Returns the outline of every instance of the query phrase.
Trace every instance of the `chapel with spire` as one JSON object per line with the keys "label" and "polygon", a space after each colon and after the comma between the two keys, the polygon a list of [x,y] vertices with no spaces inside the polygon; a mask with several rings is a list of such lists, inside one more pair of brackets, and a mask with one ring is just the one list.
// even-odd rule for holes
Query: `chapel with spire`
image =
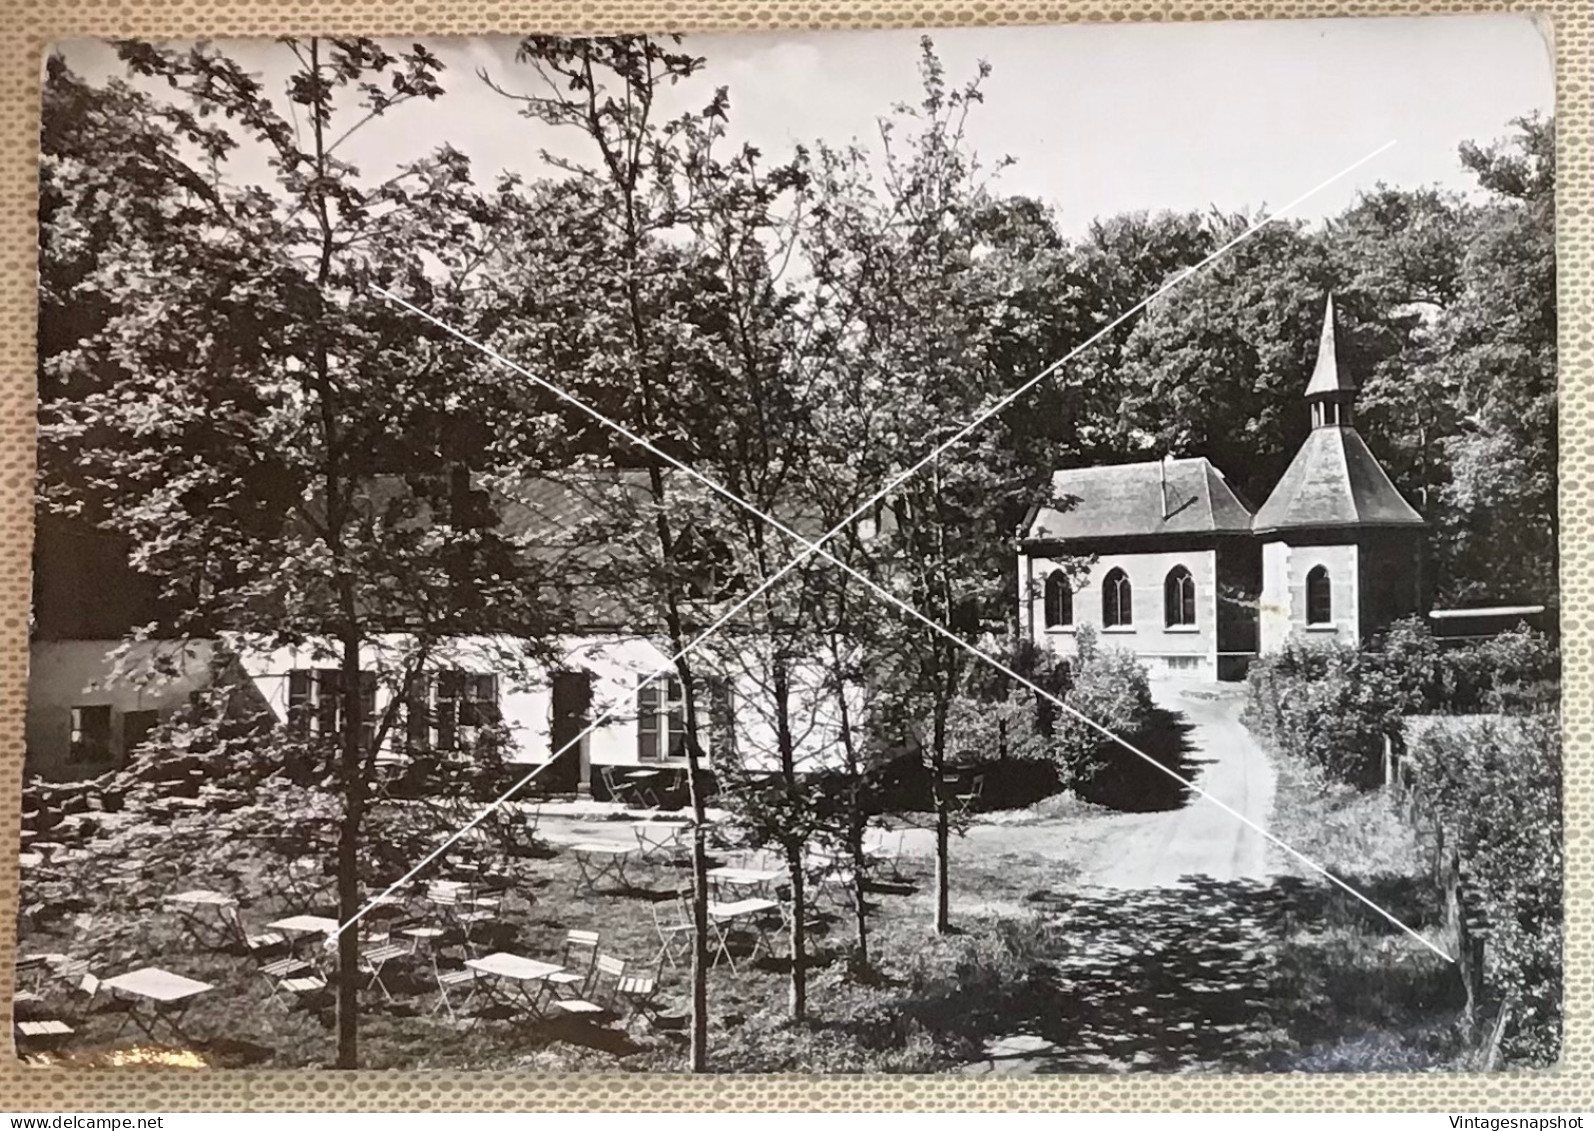
{"label": "chapel with spire", "polygon": [[1354,644],[1376,634],[1395,620],[1422,611],[1424,520],[1398,491],[1353,424],[1354,382],[1339,362],[1333,296],[1328,297],[1316,365],[1304,393],[1312,429],[1251,524],[1261,549],[1263,586],[1259,606],[1259,642],[1261,652],[1275,651],[1292,633],[1327,634]]}
{"label": "chapel with spire", "polygon": [[1053,473],[1051,502],[1032,508],[1019,534],[1020,623],[1033,641],[1065,655],[1075,653],[1078,628],[1088,625],[1108,644],[1135,652],[1155,673],[1225,679],[1241,678],[1251,656],[1278,650],[1292,635],[1358,644],[1424,607],[1424,520],[1399,492],[1354,426],[1355,383],[1340,361],[1333,298],[1328,296],[1315,365],[1302,395],[1311,430],[1265,502],[1254,513],[1205,457],[1067,469]]}

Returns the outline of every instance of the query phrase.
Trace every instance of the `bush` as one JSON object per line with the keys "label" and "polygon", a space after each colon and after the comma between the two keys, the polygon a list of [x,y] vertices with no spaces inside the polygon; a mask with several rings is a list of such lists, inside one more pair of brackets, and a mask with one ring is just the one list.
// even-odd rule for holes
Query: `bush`
{"label": "bush", "polygon": [[1379,777],[1384,736],[1398,731],[1402,710],[1412,697],[1379,655],[1335,643],[1317,643],[1291,638],[1279,652],[1253,661],[1248,679],[1249,699],[1243,720],[1250,728],[1273,743],[1282,752],[1318,766],[1338,780],[1361,787],[1375,785]]}
{"label": "bush", "polygon": [[1481,641],[1445,645],[1433,636],[1425,621],[1414,617],[1395,623],[1372,645],[1393,685],[1400,689],[1402,709],[1407,712],[1526,714],[1555,707],[1559,693],[1559,653],[1549,637],[1525,625]]}
{"label": "bush", "polygon": [[1527,1065],[1554,1062],[1560,1046],[1562,982],[1562,740],[1558,713],[1544,712],[1505,720],[1480,720],[1463,728],[1434,728],[1419,739],[1411,753],[1420,768],[1425,794],[1455,848],[1489,922],[1484,979],[1493,997],[1513,996],[1517,1003],[1504,1047],[1509,1060]]}
{"label": "bush", "polygon": [[[1097,649],[1091,641],[1081,643],[1081,657],[1074,674],[1074,685],[1066,700],[1073,709],[1113,734],[1130,738],[1140,735],[1150,723],[1153,709],[1146,667],[1131,653],[1117,649]],[[1103,746],[1109,742],[1097,729],[1064,712],[1056,727],[1055,756],[1072,769],[1075,779],[1088,779],[1101,769]]]}
{"label": "bush", "polygon": [[[1034,686],[976,668],[964,693],[949,712],[949,732],[953,737],[952,752],[958,764],[990,770],[996,763],[1006,763],[1004,792],[1013,803],[1024,803],[1091,779],[1106,761],[1101,752],[1110,740],[1072,712],[1076,711],[1113,734],[1132,738],[1144,732],[1153,715],[1147,670],[1131,652],[1099,648],[1088,626],[1078,630],[1078,656],[1069,661],[1026,640],[1000,661]],[[1061,699],[1072,711],[1058,707],[1054,699]],[[987,793],[995,782],[986,780]]]}
{"label": "bush", "polygon": [[1443,709],[1467,713],[1479,711],[1508,714],[1527,714],[1555,708],[1559,697],[1559,653],[1547,636],[1524,625],[1481,642],[1443,653],[1445,692]]}

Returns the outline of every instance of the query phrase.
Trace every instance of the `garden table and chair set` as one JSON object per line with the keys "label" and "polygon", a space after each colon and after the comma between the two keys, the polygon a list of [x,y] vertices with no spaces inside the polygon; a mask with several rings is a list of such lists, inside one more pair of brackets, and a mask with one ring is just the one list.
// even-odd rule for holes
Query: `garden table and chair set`
{"label": "garden table and chair set", "polygon": [[[531,953],[504,911],[514,899],[533,905],[537,898],[496,865],[486,836],[462,838],[434,878],[416,881],[400,891],[373,884],[366,897],[377,904],[359,920],[358,966],[348,974],[388,1004],[419,994],[420,1013],[475,1025],[495,1018],[515,1025],[615,1019],[631,1012],[653,1019],[663,969],[686,966],[692,934],[691,891],[679,887],[679,869],[689,861],[690,819],[642,805],[655,798],[656,778],[639,778],[627,794],[634,802],[626,827],[599,826],[557,847],[575,867],[574,895],[592,898],[643,893],[632,881],[636,869],[672,868],[678,878],[672,895],[649,903],[658,949],[642,964],[601,948],[597,930],[568,929],[553,953]],[[326,913],[334,883],[323,845],[283,845],[287,859],[242,882],[232,877],[235,894],[192,883],[165,894],[153,919],[167,924],[178,943],[149,961],[103,977],[84,960],[57,954],[24,956],[19,962],[15,1013],[18,1047],[54,1051],[72,1039],[90,1015],[119,1015],[112,1038],[132,1024],[152,1040],[164,1032],[187,1044],[184,1023],[194,1006],[217,994],[215,966],[184,964],[183,949],[244,959],[266,986],[265,1001],[290,1010],[327,1003],[340,973],[336,960],[339,920]],[[710,869],[709,946],[712,966],[735,970],[790,943],[792,913],[783,860],[734,852],[715,827],[710,829],[717,865]],[[812,905],[832,886],[851,891],[850,862],[812,853],[807,863]],[[26,849],[44,865],[63,849],[34,833]],[[542,810],[533,807],[523,819],[534,834]],[[292,856],[307,846],[321,855]]]}

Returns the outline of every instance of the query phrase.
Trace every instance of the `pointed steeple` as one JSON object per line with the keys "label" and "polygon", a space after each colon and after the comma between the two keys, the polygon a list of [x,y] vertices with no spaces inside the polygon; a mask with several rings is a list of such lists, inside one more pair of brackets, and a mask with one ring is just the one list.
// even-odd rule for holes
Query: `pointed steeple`
{"label": "pointed steeple", "polygon": [[1422,517],[1406,502],[1354,428],[1351,413],[1356,387],[1338,363],[1333,295],[1328,297],[1316,367],[1304,394],[1311,411],[1312,430],[1252,523],[1254,532],[1266,534],[1294,528],[1325,527],[1422,526]]}
{"label": "pointed steeple", "polygon": [[1333,294],[1327,296],[1318,354],[1315,367],[1304,395],[1309,399],[1322,395],[1353,392],[1355,386],[1347,374],[1342,371],[1337,359],[1337,338]]}
{"label": "pointed steeple", "polygon": [[1327,298],[1318,354],[1314,370],[1304,394],[1310,408],[1312,428],[1347,425],[1351,424],[1351,409],[1355,391],[1354,383],[1341,367],[1337,355],[1337,336],[1333,297],[1331,292]]}

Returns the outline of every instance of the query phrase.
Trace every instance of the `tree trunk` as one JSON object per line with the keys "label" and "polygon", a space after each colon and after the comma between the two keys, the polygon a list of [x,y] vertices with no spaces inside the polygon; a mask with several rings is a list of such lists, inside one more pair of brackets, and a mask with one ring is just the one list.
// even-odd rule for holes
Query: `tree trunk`
{"label": "tree trunk", "polygon": [[848,846],[853,866],[853,904],[856,934],[856,946],[855,963],[857,969],[864,970],[869,966],[867,916],[867,906],[865,900],[865,869],[866,863],[863,847],[864,832],[867,822],[862,810],[859,785],[855,775],[852,787],[851,808],[848,835]]}
{"label": "tree trunk", "polygon": [[707,1037],[708,1019],[707,976],[709,963],[708,878],[704,789],[701,779],[701,761],[696,742],[690,739],[687,744],[689,796],[693,816],[692,835],[692,941],[689,1069],[693,1072],[707,1072]]}
{"label": "tree trunk", "polygon": [[932,766],[932,794],[934,801],[936,828],[935,900],[934,929],[937,934],[946,934],[949,930],[949,812],[944,782],[947,704],[944,699],[936,704],[931,756]]}
{"label": "tree trunk", "polygon": [[[789,1001],[790,1017],[799,1019],[805,1016],[807,999],[805,937],[806,899],[802,841],[787,835],[784,847],[791,894]],[[800,787],[796,777],[794,741],[790,724],[790,676],[784,656],[774,659],[773,684],[778,749],[781,763],[782,783],[788,794],[788,800],[795,800]]]}
{"label": "tree trunk", "polygon": [[[864,897],[865,869],[863,842],[868,821],[863,802],[862,764],[854,741],[845,681],[837,679],[837,703],[841,741],[848,778],[848,801],[846,835],[846,845],[853,864],[853,906],[855,917],[856,941],[854,968],[861,971],[869,968],[868,945],[867,908]],[[840,669],[839,651],[832,638],[830,652],[833,665]]]}
{"label": "tree trunk", "polygon": [[789,1010],[792,1019],[805,1018],[807,1001],[806,970],[806,893],[801,844],[790,840],[786,846],[786,861],[791,891]]}
{"label": "tree trunk", "polygon": [[[343,638],[339,693],[343,721],[341,773],[346,798],[337,851],[338,916],[340,925],[349,923],[361,911],[358,850],[365,798],[361,744],[363,701],[360,683],[360,641],[357,634],[347,632]],[[358,1068],[358,991],[359,929],[357,925],[340,931],[337,938],[337,1067],[342,1070]]]}

